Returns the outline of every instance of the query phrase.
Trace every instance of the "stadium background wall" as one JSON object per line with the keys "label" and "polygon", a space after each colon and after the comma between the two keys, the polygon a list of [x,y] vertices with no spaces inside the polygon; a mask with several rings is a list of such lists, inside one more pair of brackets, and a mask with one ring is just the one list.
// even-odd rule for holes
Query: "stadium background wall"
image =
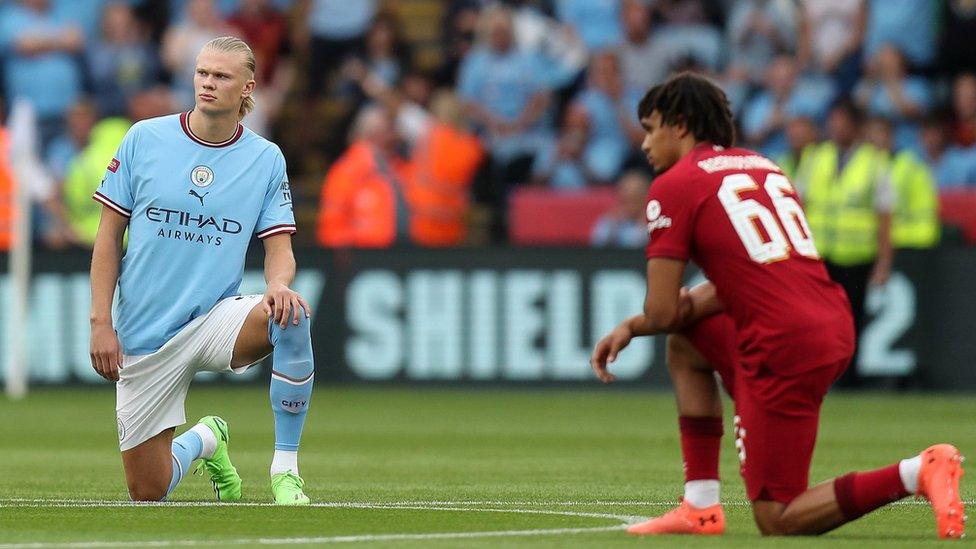
{"label": "stadium background wall", "polygon": [[[639,252],[613,250],[521,249],[404,250],[297,250],[299,270],[294,287],[306,297],[315,311],[313,330],[318,378],[332,382],[396,382],[470,384],[596,384],[587,363],[592,343],[619,320],[640,310],[644,296],[643,260]],[[903,378],[901,385],[923,389],[976,390],[976,341],[973,318],[976,311],[976,251],[946,248],[931,251],[899,253],[895,273],[885,289],[871,293],[868,306],[873,318],[862,336],[859,369],[863,375]],[[32,384],[98,383],[88,361],[89,313],[88,254],[81,252],[35,255],[29,328]],[[635,386],[664,386],[663,338],[637,340],[619,357],[615,371],[623,383]],[[260,293],[264,289],[260,255],[249,257],[242,293]],[[255,382],[266,379],[267,364],[239,376],[200,375],[203,381]],[[9,285],[5,276],[0,277],[0,303],[9,303]],[[0,307],[0,327],[19,320],[10,317],[9,307]],[[0,360],[5,360],[6,330],[0,330]],[[6,273],[6,258],[0,255],[0,269]]]}

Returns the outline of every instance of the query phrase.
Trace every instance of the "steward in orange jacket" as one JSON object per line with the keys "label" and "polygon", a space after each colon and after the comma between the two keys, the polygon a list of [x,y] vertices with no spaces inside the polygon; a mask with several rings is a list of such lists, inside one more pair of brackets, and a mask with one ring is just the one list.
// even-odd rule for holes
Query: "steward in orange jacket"
{"label": "steward in orange jacket", "polygon": [[467,215],[470,203],[470,186],[483,157],[483,148],[475,136],[435,119],[425,133],[416,143],[413,156],[415,171],[410,199],[413,212],[412,232],[415,243],[425,246],[452,246],[462,244],[466,238],[467,228]]}
{"label": "steward in orange jacket", "polygon": [[379,248],[409,241],[410,214],[408,196],[411,173],[410,165],[394,156],[385,153],[383,149],[364,139],[353,143],[331,168],[326,176],[322,190],[317,232],[317,240],[321,245],[331,247],[360,247]]}
{"label": "steward in orange jacket", "polygon": [[15,213],[14,204],[15,200],[14,193],[15,189],[12,169],[10,163],[10,157],[9,138],[4,128],[0,127],[0,251],[8,251],[12,245],[14,218]]}

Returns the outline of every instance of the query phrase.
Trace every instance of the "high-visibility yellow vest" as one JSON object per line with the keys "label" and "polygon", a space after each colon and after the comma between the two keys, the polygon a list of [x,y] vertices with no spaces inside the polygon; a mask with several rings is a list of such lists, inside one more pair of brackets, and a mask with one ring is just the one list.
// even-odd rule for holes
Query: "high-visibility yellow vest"
{"label": "high-visibility yellow vest", "polygon": [[91,198],[101,182],[107,167],[131,123],[123,118],[108,118],[96,124],[91,133],[89,143],[86,148],[73,158],[68,167],[63,188],[63,198],[69,223],[81,242],[91,246],[94,242],[102,209],[102,205]]}
{"label": "high-visibility yellow vest", "polygon": [[818,144],[807,144],[798,156],[792,150],[779,156],[776,160],[777,164],[794,185],[794,187],[801,196],[804,194],[809,178],[810,167],[818,150]]}
{"label": "high-visibility yellow vest", "polygon": [[913,248],[922,249],[934,247],[938,244],[941,231],[938,213],[939,202],[933,176],[927,165],[912,152],[907,150],[897,153],[891,161],[890,176],[896,196],[895,206],[892,213],[892,243],[895,248]]}
{"label": "high-visibility yellow vest", "polygon": [[859,265],[874,262],[878,252],[877,234],[879,222],[875,204],[877,182],[888,166],[884,153],[869,144],[860,144],[842,169],[838,171],[840,152],[835,144],[829,141],[820,145],[809,167],[809,176],[805,185],[804,200],[807,219],[819,253],[827,261],[844,266]]}

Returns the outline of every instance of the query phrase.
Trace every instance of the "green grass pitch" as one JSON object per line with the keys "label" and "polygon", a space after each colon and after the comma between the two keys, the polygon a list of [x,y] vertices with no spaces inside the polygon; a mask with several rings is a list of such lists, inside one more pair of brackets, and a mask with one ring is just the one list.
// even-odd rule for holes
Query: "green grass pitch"
{"label": "green grass pitch", "polygon": [[[744,501],[727,420],[722,456],[723,498],[727,503],[728,532],[723,538],[630,538],[621,529],[623,523],[670,508],[680,494],[681,468],[674,407],[669,393],[614,389],[452,390],[447,389],[330,387],[319,383],[302,443],[301,468],[315,506],[301,509],[271,507],[267,471],[274,436],[266,389],[258,387],[192,387],[186,410],[191,421],[210,412],[223,416],[231,424],[231,454],[244,479],[245,505],[217,505],[206,479],[189,475],[166,505],[128,505],[116,443],[113,392],[105,388],[38,390],[23,402],[0,401],[0,549],[289,545],[304,546],[335,544],[356,547],[485,547],[794,546],[885,547],[936,544],[932,514],[926,505],[908,499],[820,538],[760,539]],[[811,479],[814,483],[851,470],[877,467],[913,454],[933,442],[950,441],[976,457],[976,399],[971,395],[916,395],[836,394],[827,399]],[[976,497],[976,484],[963,481],[963,497],[970,502]]]}

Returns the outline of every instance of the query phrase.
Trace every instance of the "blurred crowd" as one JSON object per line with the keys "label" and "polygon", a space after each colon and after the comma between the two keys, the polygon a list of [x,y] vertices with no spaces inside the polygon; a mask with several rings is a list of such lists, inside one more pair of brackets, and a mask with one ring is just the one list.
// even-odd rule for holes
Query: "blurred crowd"
{"label": "blurred crowd", "polygon": [[326,246],[457,245],[507,241],[508,198],[520,187],[534,186],[572,193],[616,185],[620,206],[600,218],[591,231],[594,245],[640,246],[644,240],[643,199],[653,176],[638,148],[644,133],[636,118],[636,105],[646,90],[681,69],[702,72],[725,89],[739,125],[739,142],[774,159],[796,178],[803,179],[804,152],[818,142],[834,139],[829,121],[840,104],[854,125],[853,143],[870,142],[891,157],[913,158],[912,173],[926,173],[934,190],[976,185],[976,1],[955,0],[0,0],[0,75],[3,112],[12,136],[19,106],[32,129],[48,181],[35,185],[37,240],[48,246],[89,245],[97,228],[98,205],[88,199],[121,136],[132,121],[193,108],[192,77],[196,52],[212,37],[231,34],[247,40],[257,55],[257,109],[243,121],[249,128],[281,144],[288,160],[301,238]]}

